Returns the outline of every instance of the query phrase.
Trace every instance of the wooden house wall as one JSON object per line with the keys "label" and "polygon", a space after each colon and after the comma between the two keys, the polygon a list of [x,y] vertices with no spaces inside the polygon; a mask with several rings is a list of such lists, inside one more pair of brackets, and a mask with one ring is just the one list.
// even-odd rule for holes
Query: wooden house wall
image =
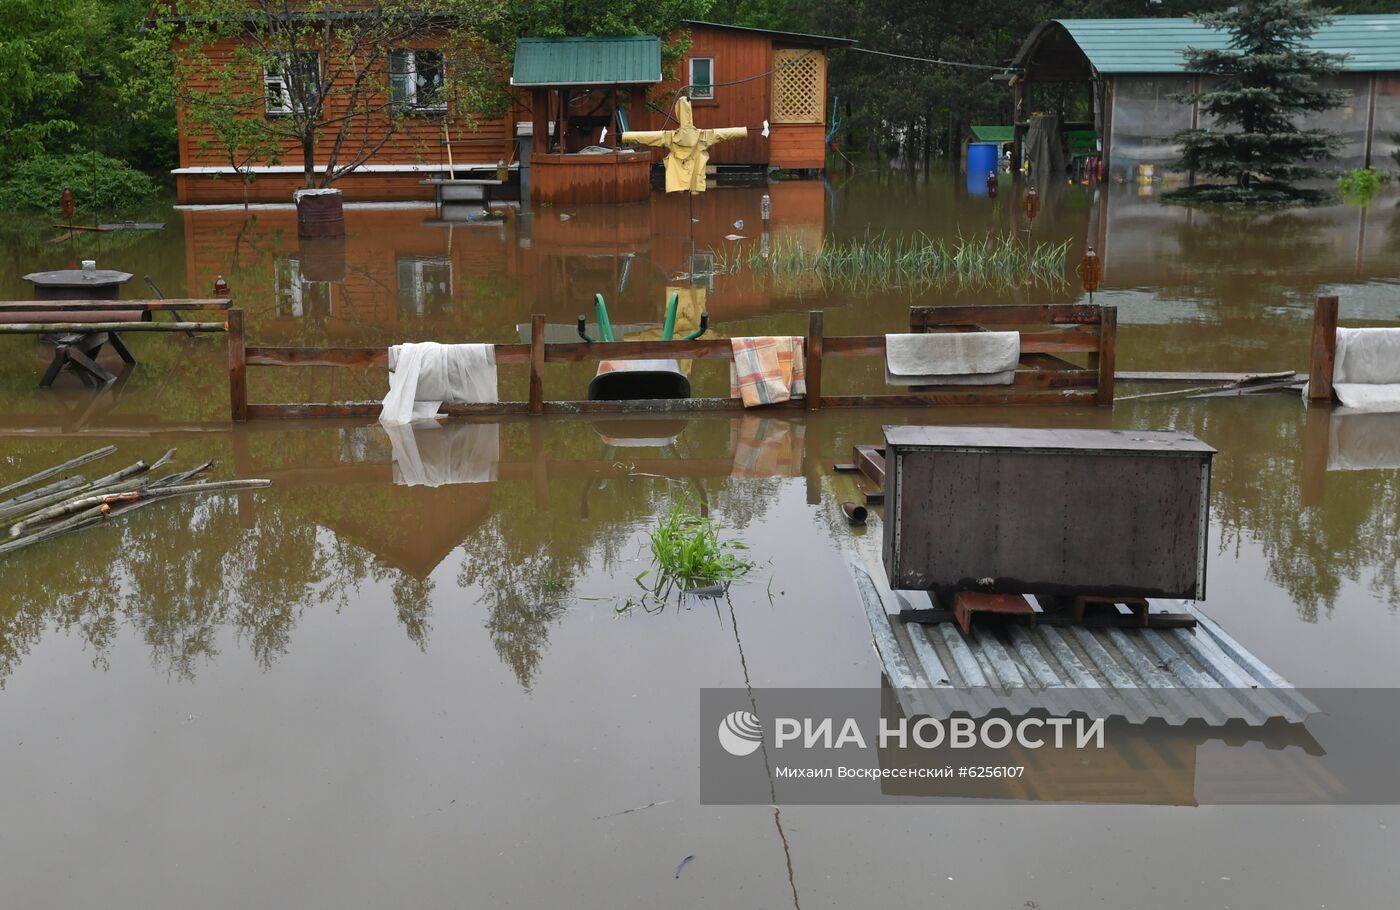
{"label": "wooden house wall", "polygon": [[[443,114],[410,114],[401,118],[397,132],[366,162],[372,165],[429,165],[447,167]],[[468,164],[491,164],[516,157],[514,138],[517,113],[514,108],[498,118],[475,118],[468,126],[455,117],[448,124],[454,162],[458,167]],[[432,198],[431,190],[424,195],[416,183],[425,175],[408,173],[364,172],[352,175],[355,185],[343,184],[349,198],[372,199]],[[195,128],[181,111],[179,135],[180,168],[223,167],[230,165],[228,156],[206,131]],[[243,199],[238,175],[230,173],[217,177],[207,174],[176,174],[182,202],[234,201]],[[256,201],[288,201],[291,191],[302,184],[300,171],[293,174],[259,173],[251,194]],[[347,140],[340,157],[342,163],[352,159],[362,140],[374,143],[390,128],[390,115],[385,111],[366,114]],[[301,167],[303,160],[301,149],[292,137],[283,140],[276,160],[254,162],[261,166]],[[234,63],[237,41],[226,38],[213,45],[208,52],[213,70]],[[329,160],[334,135],[326,135],[316,149],[316,164],[325,165]],[[192,90],[217,91],[213,74],[192,80]],[[246,75],[250,88],[258,88],[264,76],[254,65]],[[243,116],[271,117],[261,106]],[[410,46],[431,48],[436,42],[423,39]],[[333,100],[329,117],[345,109]]]}
{"label": "wooden house wall", "polygon": [[[749,138],[722,142],[710,148],[710,163],[717,165],[767,165],[786,168],[822,168],[825,164],[825,123],[807,124],[770,124],[770,138],[761,136],[762,122],[771,119],[772,76],[766,75],[773,67],[773,50],[795,46],[827,53],[818,45],[809,46],[774,40],[772,35],[697,26],[691,28],[691,46],[668,80],[652,89],[652,97],[657,106],[668,108],[678,89],[688,81],[690,58],[713,57],[715,83],[747,79],[736,85],[717,85],[714,99],[691,101],[697,128],[744,126],[750,130]],[[653,130],[674,127],[674,121],[636,101],[629,111],[633,128]]]}

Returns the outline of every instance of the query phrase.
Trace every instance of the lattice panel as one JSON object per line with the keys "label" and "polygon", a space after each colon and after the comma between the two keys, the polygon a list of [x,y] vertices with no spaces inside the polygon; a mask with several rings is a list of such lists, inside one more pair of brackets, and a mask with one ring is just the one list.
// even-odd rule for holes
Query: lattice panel
{"label": "lattice panel", "polygon": [[824,117],[825,55],[819,51],[804,49],[775,49],[773,53],[771,120],[775,123],[822,123]]}

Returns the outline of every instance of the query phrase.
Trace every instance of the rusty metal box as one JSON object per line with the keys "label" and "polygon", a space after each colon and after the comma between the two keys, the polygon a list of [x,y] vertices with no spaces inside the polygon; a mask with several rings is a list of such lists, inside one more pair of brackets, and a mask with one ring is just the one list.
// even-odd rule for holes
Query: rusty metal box
{"label": "rusty metal box", "polygon": [[1154,431],[950,426],[886,426],[884,561],[892,588],[951,592],[963,590],[1009,593],[1204,598],[1210,467],[1215,450],[1187,433]]}

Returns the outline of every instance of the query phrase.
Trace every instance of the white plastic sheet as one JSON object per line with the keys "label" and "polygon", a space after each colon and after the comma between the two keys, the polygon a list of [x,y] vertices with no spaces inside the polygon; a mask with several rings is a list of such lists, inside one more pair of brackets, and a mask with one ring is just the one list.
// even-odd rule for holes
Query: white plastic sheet
{"label": "white plastic sheet", "polygon": [[1400,328],[1368,328],[1352,329],[1338,328],[1333,387],[1338,399],[1347,407],[1355,410],[1392,412],[1400,411]]}
{"label": "white plastic sheet", "polygon": [[497,380],[494,346],[478,344],[444,345],[434,342],[395,345],[389,349],[390,389],[383,403],[380,420],[384,424],[401,424],[434,417],[442,403],[494,403],[498,401]]}

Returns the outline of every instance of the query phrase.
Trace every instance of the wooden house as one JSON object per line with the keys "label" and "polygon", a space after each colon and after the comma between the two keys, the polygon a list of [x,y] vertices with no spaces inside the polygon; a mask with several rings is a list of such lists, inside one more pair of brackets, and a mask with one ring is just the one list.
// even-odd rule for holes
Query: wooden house
{"label": "wooden house", "polygon": [[[827,99],[826,80],[828,50],[851,43],[845,39],[769,31],[703,22],[686,22],[691,45],[675,70],[627,88],[618,121],[636,129],[665,129],[671,103],[682,88],[690,91],[697,126],[749,126],[750,138],[716,145],[710,163],[717,168],[817,170],[824,167]],[[406,115],[396,117],[394,133],[367,161],[334,182],[348,201],[430,201],[438,197],[435,182],[454,177],[494,182],[503,161],[509,174],[505,186],[490,188],[493,195],[518,198],[521,183],[527,185],[531,154],[549,154],[553,133],[542,144],[534,132],[541,119],[531,106],[538,88],[513,88],[513,101],[501,117],[455,117],[449,101],[415,98]],[[178,201],[183,204],[286,203],[305,180],[301,151],[289,140],[274,157],[236,164],[212,137],[199,131],[181,111],[179,135],[179,166],[174,171]],[[439,40],[427,35],[384,56],[418,77],[443,66],[445,33]],[[263,107],[243,116],[285,117],[286,90],[275,73],[249,71],[249,85],[263,84]],[[390,113],[367,114],[362,133],[372,138],[390,130]],[[225,39],[207,53],[214,63],[234,58],[234,39]],[[330,139],[317,144],[317,168],[325,171]],[[663,155],[651,150],[638,153],[658,166]],[[175,53],[184,60],[191,58],[177,34]],[[572,144],[589,142],[589,136],[569,136]],[[761,135],[764,120],[771,124],[768,137]],[[431,84],[431,79],[418,78],[413,85]],[[609,144],[617,130],[601,141]]]}
{"label": "wooden house", "polygon": [[[655,90],[651,104],[633,105],[633,129],[664,129],[675,123],[669,117],[669,102],[682,87],[688,85],[696,127],[703,129],[744,125],[750,131],[747,139],[722,142],[710,148],[710,165],[724,168],[819,170],[824,169],[827,123],[831,103],[827,89],[828,54],[831,48],[852,45],[849,39],[769,30],[698,21],[686,21],[692,42],[676,72]],[[763,122],[769,122],[769,136],[762,136]]]}

